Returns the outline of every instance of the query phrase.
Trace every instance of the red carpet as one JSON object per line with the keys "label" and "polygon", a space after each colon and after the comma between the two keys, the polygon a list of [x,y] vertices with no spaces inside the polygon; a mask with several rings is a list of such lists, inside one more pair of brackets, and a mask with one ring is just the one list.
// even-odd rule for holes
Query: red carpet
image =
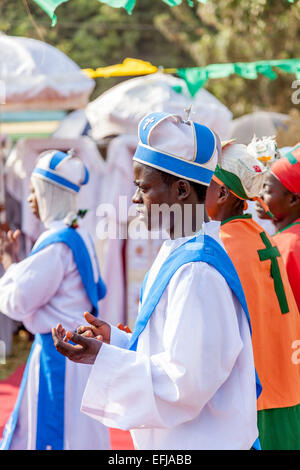
{"label": "red carpet", "polygon": [[[9,417],[14,405],[17,398],[19,387],[24,369],[25,366],[21,366],[9,377],[4,381],[0,381],[0,438],[2,438],[3,431],[7,420]],[[131,437],[129,432],[115,429],[110,429],[111,446],[112,450],[130,450],[134,449]]]}

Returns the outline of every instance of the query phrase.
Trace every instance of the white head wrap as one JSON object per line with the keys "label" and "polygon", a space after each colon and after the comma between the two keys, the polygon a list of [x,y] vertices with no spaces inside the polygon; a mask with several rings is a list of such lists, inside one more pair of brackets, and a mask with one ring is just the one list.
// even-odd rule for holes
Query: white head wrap
{"label": "white head wrap", "polygon": [[67,154],[55,150],[42,153],[32,174],[31,181],[36,194],[40,218],[47,228],[53,220],[63,220],[67,225],[71,225],[73,221],[77,218],[77,195],[81,185],[87,183],[87,171],[82,161],[71,153]]}
{"label": "white head wrap", "polygon": [[[246,145],[234,143],[230,143],[230,145],[226,146],[223,150],[221,158],[220,171],[224,170],[234,175],[239,179],[247,199],[252,199],[258,197],[262,189],[265,175],[268,170],[253,156],[249,153]],[[237,192],[237,187],[229,187],[233,192]],[[227,182],[222,180],[227,186],[228,186]],[[216,174],[218,177],[218,170],[216,170]]]}

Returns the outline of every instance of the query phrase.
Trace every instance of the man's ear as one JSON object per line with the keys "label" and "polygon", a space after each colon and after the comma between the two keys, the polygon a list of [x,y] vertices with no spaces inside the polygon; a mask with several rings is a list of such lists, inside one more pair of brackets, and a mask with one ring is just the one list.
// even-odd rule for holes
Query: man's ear
{"label": "man's ear", "polygon": [[220,185],[218,188],[218,203],[221,204],[222,204],[227,201],[228,197],[230,194],[230,192],[227,186],[223,185]]}
{"label": "man's ear", "polygon": [[183,200],[187,198],[191,193],[191,187],[190,183],[186,180],[177,180],[176,183],[177,195],[179,200]]}
{"label": "man's ear", "polygon": [[295,193],[291,193],[289,198],[290,206],[299,206],[300,208],[300,195],[299,195]]}

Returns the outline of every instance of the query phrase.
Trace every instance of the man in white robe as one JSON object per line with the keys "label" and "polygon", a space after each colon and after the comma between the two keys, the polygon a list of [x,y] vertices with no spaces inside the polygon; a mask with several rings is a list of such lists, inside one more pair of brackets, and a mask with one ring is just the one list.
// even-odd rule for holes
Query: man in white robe
{"label": "man in white robe", "polygon": [[[202,220],[195,218],[195,209],[205,201],[205,193],[218,160],[220,145],[218,137],[208,128],[189,121],[183,121],[179,116],[153,112],[141,121],[139,128],[140,140],[134,158],[134,178],[137,189],[132,201],[138,205],[141,219],[147,226],[148,230],[169,229],[170,239],[165,241],[145,280],[141,295],[140,310],[132,335],[85,314],[85,318],[92,325],[79,328],[76,334],[67,330],[60,324],[51,331],[57,350],[73,361],[93,364],[82,402],[82,411],[105,425],[130,431],[136,449],[250,449],[257,439],[256,380],[251,341],[251,332],[247,310],[239,284],[239,280],[219,239],[219,224],[215,222],[204,224],[201,231]],[[168,205],[178,204],[182,210],[180,218],[171,216],[158,224],[154,220],[154,207],[164,203]],[[183,223],[189,208],[193,209],[190,223]],[[69,339],[78,344],[71,345]],[[232,278],[226,277],[230,271]]]}
{"label": "man in white robe", "polygon": [[[6,425],[0,449],[7,450],[48,450],[110,449],[109,430],[100,423],[80,413],[80,405],[90,367],[66,361],[61,362],[53,346],[51,332],[52,324],[63,320],[69,329],[74,330],[81,323],[81,310],[97,310],[98,304],[85,288],[83,273],[87,276],[91,271],[91,285],[99,283],[99,272],[92,239],[88,232],[77,226],[77,193],[87,180],[87,171],[81,160],[72,155],[57,151],[47,151],[38,161],[31,178],[31,192],[28,201],[33,212],[45,225],[46,229],[39,237],[30,256],[20,262],[16,262],[16,249],[17,233],[2,236],[0,246],[2,264],[6,272],[0,280],[0,311],[14,320],[22,321],[35,338],[26,366],[15,407]],[[77,263],[76,254],[69,243],[75,235],[79,248],[85,250],[86,257],[84,263]],[[80,432],[73,432],[76,427]]]}

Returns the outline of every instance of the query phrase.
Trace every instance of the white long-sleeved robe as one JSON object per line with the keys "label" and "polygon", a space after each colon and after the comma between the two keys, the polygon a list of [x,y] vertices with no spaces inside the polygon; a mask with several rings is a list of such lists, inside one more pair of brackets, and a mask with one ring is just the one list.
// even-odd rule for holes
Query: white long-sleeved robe
{"label": "white long-sleeved robe", "polygon": [[[74,260],[72,252],[64,243],[55,243],[16,264],[12,264],[0,281],[0,311],[13,319],[22,321],[27,329],[34,334],[51,332],[51,328],[55,326],[60,322],[68,329],[73,330],[83,323],[83,311],[91,311],[91,304],[87,296]],[[65,373],[64,442],[64,449],[109,449],[109,431],[106,427],[80,412],[80,406],[83,392],[92,366],[77,364],[66,359]],[[27,384],[22,399],[16,429],[12,439],[10,449],[19,449],[30,450],[35,449],[37,417],[37,400],[39,388],[39,364],[41,347],[38,343],[35,347],[31,357]],[[78,229],[89,250],[96,278],[96,266],[91,243],[86,230]],[[50,229],[44,232],[37,240],[37,244],[51,233],[65,227],[64,223],[56,221],[50,225]]]}
{"label": "white long-sleeved robe", "polygon": [[[223,277],[211,266],[203,262],[194,262],[182,266],[172,277],[146,327],[140,336],[136,352],[126,349],[130,340],[127,334],[112,327],[111,344],[103,344],[92,368],[82,400],[82,411],[108,426],[130,430],[136,449],[250,449],[258,435],[257,422],[255,373],[249,325],[245,313]],[[144,294],[145,298],[151,285],[168,254],[187,239],[183,238],[164,243],[150,271]],[[218,237],[219,223],[211,222],[205,225],[205,232],[221,243]]]}

